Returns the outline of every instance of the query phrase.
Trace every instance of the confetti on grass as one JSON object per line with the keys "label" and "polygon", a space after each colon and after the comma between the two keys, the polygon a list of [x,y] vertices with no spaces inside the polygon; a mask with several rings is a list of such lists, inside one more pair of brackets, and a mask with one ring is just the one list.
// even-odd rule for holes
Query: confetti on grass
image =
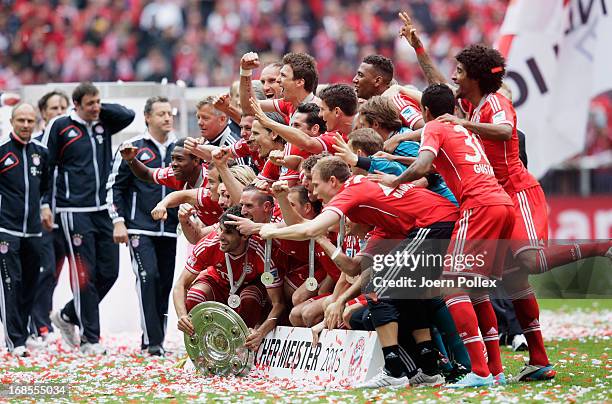
{"label": "confetti on grass", "polygon": [[[140,336],[135,334],[114,335],[101,341],[110,350],[108,355],[96,357],[85,357],[74,351],[66,349],[61,342],[54,342],[47,351],[37,351],[31,358],[15,358],[0,350],[0,380],[3,384],[16,383],[68,383],[72,388],[69,396],[47,400],[53,402],[89,401],[108,402],[135,400],[165,400],[187,402],[199,400],[266,402],[367,402],[374,403],[397,402],[447,402],[468,401],[499,402],[611,402],[612,360],[609,356],[612,319],[612,311],[587,312],[577,311],[570,312],[542,311],[541,321],[548,351],[560,375],[550,382],[511,384],[487,389],[450,390],[424,388],[353,390],[335,386],[331,388],[321,381],[278,379],[265,379],[259,370],[255,370],[247,377],[205,377],[193,371],[180,369],[173,366],[185,354],[181,340],[168,341],[166,345],[170,353],[164,358],[149,357],[133,347],[139,347]],[[502,351],[507,375],[516,374],[522,363],[527,360],[527,354]]]}

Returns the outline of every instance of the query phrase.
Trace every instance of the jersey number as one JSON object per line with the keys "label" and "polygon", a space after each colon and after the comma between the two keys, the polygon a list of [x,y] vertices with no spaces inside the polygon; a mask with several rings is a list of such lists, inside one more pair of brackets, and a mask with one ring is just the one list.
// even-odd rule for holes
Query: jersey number
{"label": "jersey number", "polygon": [[489,163],[487,158],[477,137],[462,126],[456,124],[454,127],[455,132],[461,133],[465,135],[465,144],[473,150],[475,154],[471,155],[466,153],[465,158],[468,162],[475,163],[479,163],[483,157],[487,164]]}

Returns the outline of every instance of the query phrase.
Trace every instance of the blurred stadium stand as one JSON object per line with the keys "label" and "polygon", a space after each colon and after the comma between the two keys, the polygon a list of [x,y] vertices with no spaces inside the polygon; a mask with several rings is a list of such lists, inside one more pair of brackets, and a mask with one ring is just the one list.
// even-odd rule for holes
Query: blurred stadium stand
{"label": "blurred stadium stand", "polygon": [[[90,81],[103,82],[124,81],[183,82],[187,85],[185,105],[175,105],[181,115],[178,122],[180,134],[195,133],[197,126],[192,112],[195,100],[209,92],[211,87],[228,87],[236,77],[240,57],[245,51],[258,50],[264,62],[278,60],[287,51],[306,51],[317,58],[322,82],[350,82],[362,57],[371,53],[379,53],[394,59],[397,81],[424,87],[425,81],[417,64],[414,53],[399,35],[398,11],[406,7],[417,22],[427,48],[446,74],[454,68],[453,56],[465,45],[480,42],[491,44],[495,39],[506,10],[507,0],[227,0],[0,0],[0,89],[20,90],[29,85],[45,83]],[[587,143],[584,151],[576,150],[577,157],[551,170],[541,180],[547,195],[571,195],[612,194],[612,92],[596,98],[592,104]]]}

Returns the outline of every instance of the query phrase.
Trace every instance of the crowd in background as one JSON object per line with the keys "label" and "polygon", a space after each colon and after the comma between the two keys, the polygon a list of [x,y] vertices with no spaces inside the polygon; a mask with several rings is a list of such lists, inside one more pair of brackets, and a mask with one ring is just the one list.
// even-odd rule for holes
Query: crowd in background
{"label": "crowd in background", "polygon": [[[426,84],[413,53],[398,35],[398,11],[406,7],[413,16],[429,52],[445,73],[451,73],[453,56],[463,47],[471,43],[493,44],[506,10],[508,0],[328,0],[94,0],[2,0],[0,6],[0,88],[16,89],[23,85],[52,82],[105,81],[141,81],[182,80],[189,86],[225,86],[231,84],[241,55],[250,50],[259,52],[264,62],[278,60],[287,52],[307,52],[317,59],[321,82],[350,82],[354,74],[353,68],[365,55],[377,53],[392,58],[396,66],[396,80],[423,88]],[[608,93],[592,102],[589,134],[585,154],[592,155],[612,148],[612,94]]]}

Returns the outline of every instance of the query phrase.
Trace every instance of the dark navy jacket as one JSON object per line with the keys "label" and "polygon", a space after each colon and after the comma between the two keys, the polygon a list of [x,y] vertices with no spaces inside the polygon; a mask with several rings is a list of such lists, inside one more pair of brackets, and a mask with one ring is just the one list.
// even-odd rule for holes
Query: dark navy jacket
{"label": "dark navy jacket", "polygon": [[[145,182],[137,178],[131,171],[128,165],[117,150],[114,158],[113,167],[107,183],[107,202],[110,207],[109,211],[113,222],[124,221],[129,234],[142,234],[152,236],[159,236],[176,237],[176,228],[178,223],[177,214],[177,209],[169,209],[167,221],[155,221],[151,216],[151,210],[171,191],[167,187],[152,183]],[[176,139],[174,135],[170,135],[167,142],[162,145],[155,141],[149,133],[142,134],[126,141],[139,149],[136,158],[150,168],[163,168],[171,165],[171,155]]]}
{"label": "dark navy jacket", "polygon": [[[43,140],[49,151],[49,168],[51,173],[58,167],[57,176],[55,201],[57,212],[88,212],[99,211],[108,209],[106,202],[106,185],[112,162],[112,145],[111,136],[117,133],[129,125],[135,117],[134,111],[120,105],[103,103],[98,121],[88,124],[84,121],[73,111],[66,115],[54,118],[47,126]],[[45,203],[51,203],[51,194],[47,193],[44,199]]]}
{"label": "dark navy jacket", "polygon": [[41,197],[46,191],[49,183],[48,156],[47,148],[41,143],[33,138],[29,142],[24,144],[17,136],[12,133],[0,141],[0,231],[18,237],[41,237],[42,228],[40,215]]}

